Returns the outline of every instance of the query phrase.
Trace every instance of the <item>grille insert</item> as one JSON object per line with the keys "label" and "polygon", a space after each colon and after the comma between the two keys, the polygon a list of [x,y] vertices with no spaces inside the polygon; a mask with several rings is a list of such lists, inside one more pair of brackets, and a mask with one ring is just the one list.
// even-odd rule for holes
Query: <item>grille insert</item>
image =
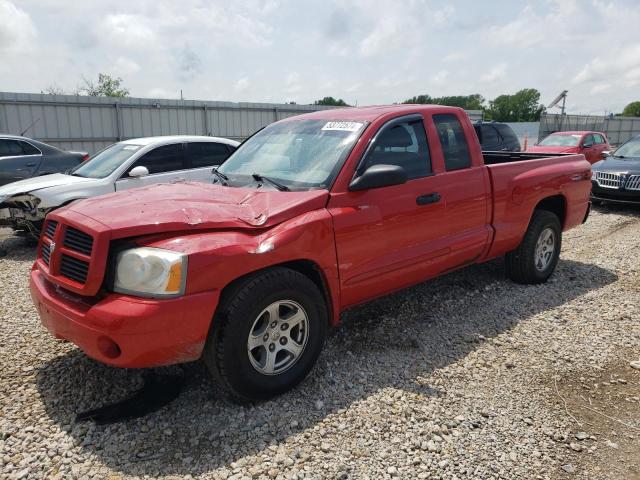
{"label": "grille insert", "polygon": [[628,190],[640,190],[640,175],[630,175],[628,179],[625,188]]}
{"label": "grille insert", "polygon": [[83,232],[72,227],[68,226],[66,230],[64,241],[64,246],[70,249],[86,255],[91,255],[93,244],[93,237]]}
{"label": "grille insert", "polygon": [[64,276],[79,283],[83,284],[86,282],[89,266],[88,262],[83,261],[62,253],[60,267],[60,273]]}
{"label": "grille insert", "polygon": [[50,259],[50,244],[44,243],[43,242],[41,249],[41,256],[44,261],[46,265],[49,265]]}
{"label": "grille insert", "polygon": [[58,225],[58,222],[54,220],[50,220],[47,224],[45,231],[45,236],[51,239],[54,237],[56,229]]}
{"label": "grille insert", "polygon": [[604,188],[609,188],[620,189],[621,185],[622,176],[618,173],[614,173],[598,172],[596,174],[596,180],[599,185]]}

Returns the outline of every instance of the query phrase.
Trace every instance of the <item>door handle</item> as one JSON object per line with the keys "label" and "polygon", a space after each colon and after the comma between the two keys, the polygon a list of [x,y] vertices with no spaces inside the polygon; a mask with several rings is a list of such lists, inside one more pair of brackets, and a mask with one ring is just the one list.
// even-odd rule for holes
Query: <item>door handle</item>
{"label": "door handle", "polygon": [[36,163],[30,163],[26,164],[26,167],[33,167],[37,165]]}
{"label": "door handle", "polygon": [[433,193],[422,195],[417,197],[416,200],[417,205],[425,205],[439,202],[441,198],[440,194],[435,192]]}

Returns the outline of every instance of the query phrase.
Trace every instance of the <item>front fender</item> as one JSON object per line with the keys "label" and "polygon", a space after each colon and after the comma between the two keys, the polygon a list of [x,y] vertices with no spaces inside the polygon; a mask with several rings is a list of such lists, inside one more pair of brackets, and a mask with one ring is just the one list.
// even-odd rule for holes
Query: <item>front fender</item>
{"label": "front fender", "polygon": [[234,230],[219,230],[189,234],[174,235],[160,239],[155,236],[136,242],[143,245],[179,251],[189,255],[189,264],[187,278],[187,293],[193,294],[213,290],[221,290],[238,278],[254,272],[285,263],[303,260],[312,262],[323,275],[328,289],[333,314],[332,323],[337,323],[339,319],[340,305],[338,270],[332,219],[326,208],[305,213],[268,229]]}

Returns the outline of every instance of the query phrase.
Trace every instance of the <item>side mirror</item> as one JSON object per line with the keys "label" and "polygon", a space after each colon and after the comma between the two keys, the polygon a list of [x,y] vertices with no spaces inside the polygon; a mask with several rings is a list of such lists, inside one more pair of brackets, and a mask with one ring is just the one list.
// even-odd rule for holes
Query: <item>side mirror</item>
{"label": "side mirror", "polygon": [[591,148],[593,145],[593,143],[591,142],[587,143],[585,143],[583,144],[583,148]]}
{"label": "side mirror", "polygon": [[378,164],[369,167],[359,176],[352,181],[349,186],[349,191],[357,191],[396,185],[406,183],[408,179],[405,169],[399,166],[394,165]]}
{"label": "side mirror", "polygon": [[149,175],[149,170],[144,166],[137,166],[132,169],[129,173],[129,177],[135,177],[133,178],[143,177]]}
{"label": "side mirror", "polygon": [[611,156],[611,151],[605,150],[606,151],[602,151],[602,157],[603,159],[607,157]]}

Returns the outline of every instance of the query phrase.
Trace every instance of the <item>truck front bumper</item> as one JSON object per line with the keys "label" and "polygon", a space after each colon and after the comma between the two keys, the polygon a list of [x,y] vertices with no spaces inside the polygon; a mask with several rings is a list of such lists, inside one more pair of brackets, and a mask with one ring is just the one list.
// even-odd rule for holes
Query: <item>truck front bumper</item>
{"label": "truck front bumper", "polygon": [[218,291],[200,293],[169,299],[146,299],[116,294],[111,294],[102,299],[89,301],[85,298],[71,293],[48,281],[38,269],[32,269],[30,279],[31,295],[44,326],[56,337],[68,340],[80,347],[89,357],[112,366],[131,368],[142,368],[181,363],[200,359],[219,297]]}

